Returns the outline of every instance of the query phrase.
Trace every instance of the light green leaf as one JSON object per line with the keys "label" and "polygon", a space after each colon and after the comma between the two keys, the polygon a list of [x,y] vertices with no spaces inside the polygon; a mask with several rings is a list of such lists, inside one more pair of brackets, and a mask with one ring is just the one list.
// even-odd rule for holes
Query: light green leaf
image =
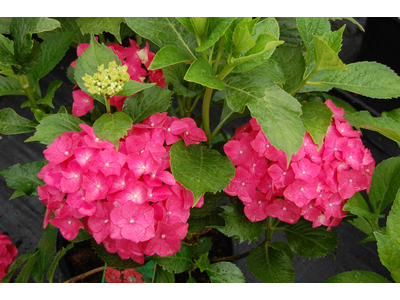
{"label": "light green leaf", "polygon": [[226,235],[233,238],[241,243],[248,240],[248,244],[254,241],[258,241],[261,235],[264,231],[265,225],[264,221],[255,222],[251,222],[243,212],[244,207],[241,203],[237,202],[236,204],[230,204],[222,206],[225,212],[218,214],[225,219],[225,226],[212,226]]}
{"label": "light green leaf", "polygon": [[189,65],[183,64],[185,63],[180,63],[163,68],[163,74],[165,81],[166,86],[172,84],[174,92],[185,97],[189,97],[192,98],[199,94],[204,88],[197,84],[195,90],[189,90],[187,87],[187,82],[183,79],[188,69]]}
{"label": "light green leaf", "polygon": [[314,42],[314,54],[316,62],[316,69],[319,70],[327,69],[334,70],[346,70],[346,66],[340,59],[337,53],[322,39],[316,36],[313,36]]}
{"label": "light green leaf", "polygon": [[245,283],[245,279],[242,272],[241,271],[236,265],[230,262],[219,262],[217,263],[211,264],[207,269],[206,271],[212,283]]}
{"label": "light green leaf", "polygon": [[109,141],[114,144],[118,151],[119,145],[119,139],[123,138],[127,133],[128,130],[131,129],[133,122],[129,115],[123,112],[117,112],[113,114],[107,114],[109,113],[104,114],[98,119],[94,122],[93,127],[93,131],[98,137],[104,141]]}
{"label": "light green leaf", "polygon": [[368,235],[374,234],[373,233],[374,229],[371,224],[366,218],[362,217],[360,217],[350,220],[346,221],[348,222],[354,226]]}
{"label": "light green leaf", "polygon": [[134,94],[140,91],[147,89],[156,85],[156,83],[144,83],[138,82],[134,80],[129,80],[129,81],[124,83],[124,87],[123,88],[116,96],[129,96]]}
{"label": "light green leaf", "polygon": [[251,33],[248,26],[246,22],[243,22],[236,26],[233,32],[232,38],[233,46],[234,44],[233,51],[233,56],[237,56],[242,52],[250,49],[255,46],[255,42],[251,36]]}
{"label": "light green leaf", "polygon": [[188,31],[176,18],[162,17],[126,17],[125,19],[129,27],[138,34],[150,40],[161,48],[168,45],[176,46],[182,49],[191,55],[191,60],[197,59],[195,49],[197,42],[195,36]]}
{"label": "light green leaf", "polygon": [[400,238],[391,238],[386,235],[382,234],[378,232],[374,232],[377,241],[378,251],[379,257],[381,262],[391,273],[392,278],[397,282],[400,282]]}
{"label": "light green leaf", "polygon": [[312,223],[304,220],[301,220],[296,223],[287,227],[285,231],[289,245],[298,255],[309,258],[322,257],[331,252],[337,247],[338,243],[338,237],[336,231],[333,230],[329,231],[326,230],[326,227],[322,226],[323,227],[312,228]]}
{"label": "light green leaf", "polygon": [[208,192],[216,193],[222,190],[228,185],[230,184],[230,179],[235,175],[235,169],[229,158],[221,155],[218,151],[206,148],[204,146],[192,144],[193,145],[186,146],[182,139],[171,146],[170,153],[171,161],[170,159],[172,173],[177,181],[183,185],[186,188],[192,191],[194,195],[194,202],[193,206],[195,206],[202,195]]}
{"label": "light green leaf", "polygon": [[343,33],[345,29],[346,25],[343,25],[339,30],[332,32],[325,32],[321,37],[321,39],[325,41],[328,45],[335,53],[339,53],[341,49],[342,45],[343,37]]}
{"label": "light green leaf", "polygon": [[41,104],[51,106],[49,107],[54,108],[54,106],[52,102],[56,91],[61,85],[63,82],[60,80],[55,80],[57,81],[52,81],[49,85],[45,97],[37,101],[38,104]]}
{"label": "light green leaf", "polygon": [[61,133],[74,131],[79,132],[82,130],[78,125],[84,123],[82,120],[75,116],[68,114],[62,113],[58,114],[49,115],[42,119],[39,124],[36,128],[36,133],[25,141],[26,142],[38,141],[43,144],[48,145],[53,144],[54,139],[61,135]]}
{"label": "light green leaf", "polygon": [[149,116],[155,113],[159,112],[163,112],[167,110],[171,103],[171,97],[173,92],[166,89],[161,88],[157,86],[153,86],[149,88],[126,99],[123,108],[123,112],[127,114],[132,118],[133,124],[139,123]]}
{"label": "light green leaf", "polygon": [[318,102],[310,102],[302,103],[302,109],[303,113],[301,117],[303,124],[307,131],[311,136],[313,140],[318,146],[318,151],[320,150],[325,137],[328,131],[328,128],[331,124],[333,113],[330,108],[326,105]]}
{"label": "light green leaf", "polygon": [[0,110],[0,133],[3,134],[8,135],[25,133],[35,131],[35,126],[28,125],[29,119],[24,118],[20,116],[11,108],[6,107]]}
{"label": "light green leaf", "polygon": [[383,215],[375,214],[370,212],[368,205],[362,195],[358,192],[355,195],[349,199],[348,200],[343,208],[343,210],[348,211],[360,217],[371,218],[381,218],[385,216]]}
{"label": "light green leaf", "polygon": [[45,184],[37,175],[41,170],[45,164],[39,160],[35,162],[30,162],[23,164],[16,164],[4,170],[0,171],[0,175],[4,176],[6,180],[7,186],[10,188],[19,190],[23,192],[27,195],[31,197],[37,197],[37,187]]}
{"label": "light green leaf", "polygon": [[225,93],[228,105],[232,110],[243,113],[245,106],[248,106],[252,116],[256,118],[267,138],[277,149],[282,149],[286,154],[289,162],[292,155],[298,152],[303,143],[303,138],[305,134],[305,129],[300,119],[301,107],[297,100],[277,86],[274,82],[266,78],[245,76],[243,75],[229,78],[226,82],[226,88]]}
{"label": "light green leaf", "polygon": [[332,277],[329,279],[325,281],[322,282],[324,283],[391,283],[391,281],[390,281],[384,277],[374,272],[370,271],[353,270],[355,271],[350,271],[341,273]]}
{"label": "light green leaf", "polygon": [[121,45],[122,41],[120,34],[120,24],[126,21],[123,17],[80,17],[76,22],[81,27],[81,31],[84,35],[87,33],[97,35],[101,34],[104,32],[108,32],[114,35]]}
{"label": "light green leaf", "polygon": [[291,259],[286,253],[286,251],[282,250],[275,249],[269,246],[262,245],[252,250],[247,258],[246,264],[251,273],[260,280],[265,283],[292,283],[295,278],[295,274]]}
{"label": "light green leaf", "polygon": [[400,188],[397,193],[386,221],[386,234],[392,239],[399,239],[400,241]]}
{"label": "light green leaf", "polygon": [[346,65],[347,71],[337,70],[328,72],[326,76],[319,83],[335,88],[339,88],[362,95],[367,97],[385,99],[396,98],[400,96],[400,77],[387,66],[374,62],[359,62]]}
{"label": "light green leaf", "polygon": [[[266,62],[253,68],[252,70],[244,72],[243,75],[251,77],[265,77],[269,79],[282,86],[285,84],[285,75],[282,69],[279,65],[278,62],[272,59],[268,59]],[[232,72],[236,72],[236,67]],[[244,64],[241,65],[237,67],[240,67],[244,65]]]}
{"label": "light green leaf", "polygon": [[207,49],[217,42],[223,35],[225,32],[230,26],[235,18],[231,17],[210,17],[209,20],[209,27],[208,32],[201,45],[196,48],[196,51],[199,52],[203,51]]}
{"label": "light green leaf", "polygon": [[200,58],[191,64],[191,65],[186,74],[184,78],[186,81],[193,82],[197,83],[210,88],[219,90],[223,90],[225,86],[224,82],[217,78],[214,71],[212,67],[207,61],[202,58]]}
{"label": "light green leaf", "polygon": [[156,55],[151,63],[149,67],[149,70],[153,70],[163,68],[167,66],[183,62],[191,61],[193,60],[193,56],[189,53],[186,50],[174,45],[167,45],[160,49],[156,54]]}

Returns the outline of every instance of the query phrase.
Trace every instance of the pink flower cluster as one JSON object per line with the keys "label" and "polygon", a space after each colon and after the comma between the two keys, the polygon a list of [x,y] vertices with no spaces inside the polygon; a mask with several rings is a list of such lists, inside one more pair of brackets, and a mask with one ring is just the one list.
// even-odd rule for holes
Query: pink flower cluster
{"label": "pink flower cluster", "polygon": [[18,253],[16,246],[12,245],[12,242],[10,238],[6,235],[4,235],[0,230],[0,282],[1,284],[1,280],[8,272],[9,268],[12,263],[16,258]]}
{"label": "pink flower cluster", "polygon": [[[126,47],[127,48],[115,43],[110,43],[106,46],[113,50],[113,51],[121,61],[123,65],[127,65],[128,69],[127,71],[130,76],[130,79],[135,81],[142,82],[148,77],[151,83],[155,83],[160,87],[165,88],[165,84],[162,69],[151,70],[147,70],[151,63],[155,55],[155,53],[149,51],[149,47],[146,41],[146,45],[142,50],[134,40],[130,39],[130,46]],[[84,115],[92,109],[94,108],[93,102],[93,98],[81,90],[75,90],[73,93],[74,102],[72,108],[73,115],[79,117]],[[127,97],[125,96],[114,96],[110,98],[110,105],[115,107],[121,112],[123,104]],[[85,43],[77,46],[77,55],[80,56],[91,44]],[[76,66],[76,60],[70,64],[74,67]],[[142,67],[143,65],[147,68],[146,69]]]}
{"label": "pink flower cluster", "polygon": [[287,169],[287,154],[282,150],[277,150],[268,140],[255,119],[237,129],[234,136],[224,147],[225,152],[236,167],[236,174],[224,191],[231,196],[238,196],[245,206],[244,211],[249,220],[253,222],[262,220],[269,216],[277,218],[282,221],[293,224],[297,222],[301,216],[308,220],[313,222],[313,227],[324,225],[329,229],[333,226],[337,226],[346,214],[343,207],[347,200],[352,197],[355,193],[365,189],[369,190],[375,163],[369,150],[365,148],[360,138],[361,132],[354,130],[344,117],[344,110],[335,106],[330,99],[324,103],[331,108],[334,115],[320,150],[307,132],[305,136],[303,145],[297,154],[293,156]]}
{"label": "pink flower cluster", "polygon": [[106,281],[109,283],[144,283],[146,282],[142,280],[142,274],[141,274],[133,269],[124,269],[122,272],[117,269],[111,268],[106,268],[105,277]]}
{"label": "pink flower cluster", "polygon": [[[166,112],[153,114],[140,124],[134,124],[125,137],[119,141],[118,152],[112,143],[98,138],[91,127],[84,124],[79,125],[83,130],[79,132],[62,133],[44,152],[45,157],[49,162],[38,175],[46,184],[38,187],[39,199],[47,206],[44,227],[49,223],[60,229],[62,235],[68,240],[75,239],[80,228],[86,228],[99,245],[101,242],[110,253],[118,253],[122,259],[132,258],[135,262],[144,263],[144,255],[168,256],[178,251],[187,233],[190,210],[194,202],[193,193],[185,188],[175,180],[170,169],[169,146],[182,138],[187,145],[206,140],[205,133],[198,127],[193,119],[169,117]],[[195,207],[200,207],[203,202],[202,198]]]}

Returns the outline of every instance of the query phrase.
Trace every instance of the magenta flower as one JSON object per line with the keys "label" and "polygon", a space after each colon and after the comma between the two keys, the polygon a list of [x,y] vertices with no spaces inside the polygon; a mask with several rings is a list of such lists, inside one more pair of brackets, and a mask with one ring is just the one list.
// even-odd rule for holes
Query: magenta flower
{"label": "magenta flower", "polygon": [[86,197],[85,195],[87,201],[100,200],[105,199],[107,195],[110,185],[111,187],[111,182],[102,174],[104,173],[87,172],[89,173],[84,174],[83,179],[82,186],[86,193]]}
{"label": "magenta flower", "polygon": [[94,99],[81,90],[76,90],[72,92],[73,98],[74,100],[72,108],[72,114],[78,117],[80,117],[84,115],[94,108],[93,100]]}
{"label": "magenta flower", "polygon": [[224,145],[224,150],[226,154],[231,160],[234,165],[243,165],[250,160],[252,147],[251,147],[250,143],[253,139],[251,137],[247,137],[240,140],[240,141],[236,140],[232,140],[230,141]]}
{"label": "magenta flower", "polygon": [[362,173],[356,170],[352,169],[353,170],[338,172],[337,177],[339,185],[338,190],[339,194],[342,199],[348,199],[352,197],[355,193],[367,188],[367,180],[366,176]]}
{"label": "magenta flower", "polygon": [[296,223],[299,220],[301,212],[301,209],[292,202],[283,200],[276,198],[265,208],[266,214],[272,217],[275,217],[284,222],[286,222],[292,224]]}
{"label": "magenta flower", "polygon": [[311,200],[316,198],[318,195],[317,186],[318,188],[318,181],[319,180],[315,179],[310,182],[305,181],[300,179],[296,179],[292,184],[287,187],[284,193],[285,198],[291,201],[301,208],[308,204]]}
{"label": "magenta flower", "polygon": [[63,133],[54,140],[52,144],[49,145],[47,149],[43,151],[45,157],[50,163],[55,165],[63,162],[69,158],[74,154],[76,147],[79,141],[79,134],[67,133]]}
{"label": "magenta flower", "polygon": [[63,237],[68,240],[73,240],[78,235],[79,229],[84,228],[84,226],[79,219],[83,215],[78,214],[76,210],[68,205],[64,205],[64,206],[57,210],[56,211],[54,217],[48,221],[53,225],[61,230],[60,231]]}
{"label": "magenta flower", "polygon": [[227,186],[224,191],[229,195],[234,196],[238,195],[241,200],[242,200],[244,204],[250,204],[255,196],[255,189],[258,184],[259,180],[256,179],[252,174],[239,165],[236,169],[235,176],[231,180],[230,185]]}
{"label": "magenta flower", "polygon": [[125,189],[116,196],[115,200],[121,204],[123,204],[127,202],[130,202],[138,204],[142,204],[146,202],[147,200],[147,193],[148,193],[147,189],[144,185],[143,182],[138,181],[133,178],[132,178],[130,179],[129,179],[125,186]]}
{"label": "magenta flower", "polygon": [[303,158],[298,162],[294,162],[290,164],[295,174],[295,178],[310,182],[318,175],[321,169],[319,165],[312,163],[307,158]]}
{"label": "magenta flower", "polygon": [[97,243],[100,244],[109,235],[110,231],[110,222],[111,224],[110,215],[111,211],[114,209],[114,205],[108,202],[99,202],[98,200],[95,214],[89,217],[87,223],[89,229],[93,232],[92,234]]}
{"label": "magenta flower", "polygon": [[78,162],[75,160],[73,160],[68,163],[68,165],[67,169],[61,171],[63,176],[61,180],[61,191],[64,193],[73,193],[77,191],[80,187],[82,183],[82,169]]}
{"label": "magenta flower", "polygon": [[179,120],[184,123],[188,126],[186,130],[180,134],[184,141],[186,146],[190,145],[191,144],[199,144],[199,141],[204,141],[208,140],[203,130],[197,127],[196,122],[191,118],[183,118]]}

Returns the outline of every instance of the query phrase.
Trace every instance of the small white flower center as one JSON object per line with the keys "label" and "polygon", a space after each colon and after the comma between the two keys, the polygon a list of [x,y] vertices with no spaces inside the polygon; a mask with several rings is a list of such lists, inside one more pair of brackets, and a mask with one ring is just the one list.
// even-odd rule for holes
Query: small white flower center
{"label": "small white flower center", "polygon": [[151,178],[155,178],[155,174],[151,174]]}
{"label": "small white flower center", "polygon": [[337,151],[337,148],[335,146],[334,151]]}
{"label": "small white flower center", "polygon": [[99,189],[101,188],[101,185],[99,184],[97,184],[96,188]]}
{"label": "small white flower center", "polygon": [[256,167],[257,164],[256,165],[254,162],[253,167]]}
{"label": "small white flower center", "polygon": [[79,175],[78,177],[78,174],[75,174],[74,177],[76,179],[78,179]]}
{"label": "small white flower center", "polygon": [[304,188],[302,187],[301,186],[300,191],[304,191]]}
{"label": "small white flower center", "polygon": [[286,207],[282,207],[282,210],[286,211]]}
{"label": "small white flower center", "polygon": [[167,236],[164,234],[162,234],[161,237],[163,239]]}
{"label": "small white flower center", "polygon": [[136,199],[138,198],[138,195],[137,194],[133,194],[133,198]]}
{"label": "small white flower center", "polygon": [[243,154],[243,151],[241,150],[240,149],[239,154]]}
{"label": "small white flower center", "polygon": [[350,183],[354,180],[351,179],[349,179],[349,183]]}
{"label": "small white flower center", "polygon": [[104,223],[108,223],[109,221],[107,218],[105,221],[104,219]]}
{"label": "small white flower center", "polygon": [[167,214],[170,215],[173,213],[170,211],[168,211]]}
{"label": "small white flower center", "polygon": [[332,205],[332,203],[327,204],[331,207]]}
{"label": "small white flower center", "polygon": [[153,123],[151,123],[151,127],[154,127],[155,124]]}
{"label": "small white flower center", "polygon": [[167,132],[171,132],[171,129],[169,128],[167,128]]}
{"label": "small white flower center", "polygon": [[266,147],[267,148],[269,148],[271,146],[267,144]]}
{"label": "small white flower center", "polygon": [[151,194],[147,195],[151,198],[152,198],[153,194]]}
{"label": "small white flower center", "polygon": [[349,159],[352,159],[352,156],[349,156]]}
{"label": "small white flower center", "polygon": [[99,142],[99,138],[95,138],[95,141],[96,143]]}
{"label": "small white flower center", "polygon": [[120,183],[122,184],[120,185],[125,186],[125,182],[124,181]]}
{"label": "small white flower center", "polygon": [[262,204],[262,201],[260,200],[259,199],[258,204]]}
{"label": "small white flower center", "polygon": [[285,172],[283,172],[284,177],[287,173]]}
{"label": "small white flower center", "polygon": [[303,170],[302,173],[303,174],[307,173]]}
{"label": "small white flower center", "polygon": [[128,222],[132,224],[136,221],[133,219],[132,219]]}
{"label": "small white flower center", "polygon": [[68,224],[70,225],[72,223],[69,219]]}
{"label": "small white flower center", "polygon": [[87,157],[86,155],[85,160],[88,161],[89,159],[88,155]]}
{"label": "small white flower center", "polygon": [[241,185],[244,186],[245,184],[245,182],[242,182]]}
{"label": "small white flower center", "polygon": [[107,161],[105,164],[105,167],[109,167],[109,163]]}
{"label": "small white flower center", "polygon": [[312,209],[312,205],[309,205],[309,208]]}
{"label": "small white flower center", "polygon": [[69,155],[69,152],[67,151],[66,150],[64,154],[67,156]]}

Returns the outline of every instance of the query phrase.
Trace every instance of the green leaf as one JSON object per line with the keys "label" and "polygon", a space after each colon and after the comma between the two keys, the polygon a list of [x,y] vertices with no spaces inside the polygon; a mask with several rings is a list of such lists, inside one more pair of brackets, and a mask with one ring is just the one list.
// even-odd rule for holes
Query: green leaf
{"label": "green leaf", "polygon": [[383,161],[377,165],[372,176],[372,180],[369,195],[369,199],[373,208],[374,213],[379,214],[395,199],[397,192],[400,187],[400,157],[393,157]]}
{"label": "green leaf", "polygon": [[400,188],[397,193],[386,221],[386,234],[392,239],[400,239],[400,225],[399,227],[400,221]]}
{"label": "green leaf", "polygon": [[296,18],[292,17],[277,17],[276,20],[278,22],[280,33],[280,38],[285,41],[285,44],[297,45],[301,43],[303,41],[299,32],[297,28],[297,25]]}
{"label": "green leaf", "polygon": [[373,233],[374,230],[370,222],[364,217],[359,217],[351,220],[346,221],[348,222],[354,226],[368,235],[374,234]]}
{"label": "green leaf", "polygon": [[348,113],[345,117],[350,124],[354,126],[374,131],[378,132],[383,135],[389,138],[398,143],[400,143],[400,122],[397,121],[391,118],[383,117],[374,117],[367,111],[360,111],[353,113]]}
{"label": "green leaf", "polygon": [[370,271],[353,270],[355,271],[350,271],[341,273],[332,277],[329,279],[325,281],[322,282],[324,283],[391,283],[391,281],[390,281],[384,277],[374,272]]}
{"label": "green leaf", "polygon": [[206,148],[204,146],[192,144],[193,145],[186,146],[182,139],[172,145],[170,152],[171,161],[170,159],[172,173],[177,181],[183,185],[186,188],[192,191],[194,195],[194,206],[196,205],[201,196],[207,192],[211,192],[215,193],[222,190],[228,185],[230,184],[230,180],[234,175],[235,169],[229,158],[221,155],[218,151]]}
{"label": "green leaf", "polygon": [[116,268],[130,269],[134,269],[138,267],[141,267],[142,265],[136,262],[135,262],[131,259],[122,259],[119,255],[118,253],[111,253],[107,251],[103,245],[104,244],[97,244],[93,239],[92,241],[92,246],[95,251],[104,261],[107,265],[107,267]]}
{"label": "green leaf", "polygon": [[326,100],[331,100],[335,105],[336,106],[344,109],[345,113],[352,113],[357,111],[354,107],[347,102],[345,101],[328,94],[324,93],[321,93],[326,102]]}
{"label": "green leaf", "polygon": [[175,278],[174,274],[163,269],[161,266],[157,265],[156,264],[155,274],[154,283],[175,283]]}
{"label": "green leaf", "polygon": [[332,32],[325,32],[321,37],[321,39],[325,41],[328,45],[335,53],[339,53],[341,49],[342,45],[343,37],[343,33],[345,29],[346,25],[343,25],[339,30]]}
{"label": "green leaf", "polygon": [[191,235],[197,234],[201,234],[206,227],[210,225],[210,216],[208,216],[196,218],[190,216],[187,222],[189,225],[188,229],[188,233],[193,234]]}
{"label": "green leaf", "polygon": [[69,250],[74,247],[74,243],[69,243],[64,249],[64,247],[58,251],[46,275],[46,279],[51,283],[53,283],[54,274],[56,270],[56,268],[60,260],[67,252]]}
{"label": "green leaf", "polygon": [[242,52],[250,49],[255,46],[255,42],[251,36],[251,33],[248,26],[246,22],[242,22],[236,26],[233,32],[232,37],[232,41],[234,46],[233,49],[233,56],[237,56]]}
{"label": "green leaf", "polygon": [[198,243],[198,248],[195,253],[197,255],[201,255],[206,253],[209,252],[212,246],[212,242],[213,238],[212,236],[208,236],[208,237],[203,236],[199,238]]}
{"label": "green leaf", "polygon": [[116,96],[129,96],[141,91],[147,89],[156,85],[156,83],[143,83],[132,80],[128,80],[130,81],[124,83],[124,87],[123,88]]}
{"label": "green leaf", "polygon": [[226,31],[230,26],[235,18],[233,17],[212,17],[210,18],[209,19],[209,28],[207,34],[203,39],[204,40],[201,45],[196,48],[196,52],[201,52],[207,49],[213,45],[223,36]]}
{"label": "green leaf", "polygon": [[161,47],[169,45],[176,46],[182,49],[190,55],[192,60],[196,60],[195,49],[197,42],[195,36],[188,31],[176,18],[164,17],[126,17],[125,19],[129,27],[135,32],[141,36],[150,40],[157,45]]}
{"label": "green leaf", "polygon": [[7,185],[9,188],[16,189],[31,197],[37,197],[37,187],[45,184],[37,175],[41,170],[45,164],[39,160],[35,162],[30,162],[23,164],[16,164],[4,170],[0,171],[0,175],[4,176],[6,180]]}
{"label": "green leaf", "polygon": [[210,264],[210,262],[208,258],[208,254],[209,254],[208,252],[201,255],[200,255],[198,259],[194,259],[194,261],[196,265],[200,270],[200,272],[202,272],[209,268]]}
{"label": "green leaf", "polygon": [[320,150],[325,137],[328,131],[328,128],[331,124],[333,113],[330,108],[326,105],[318,102],[306,102],[302,104],[302,109],[303,113],[301,117],[303,124],[307,131],[311,136],[313,140],[318,146],[318,151]]}
{"label": "green leaf", "polygon": [[186,50],[174,45],[167,45],[160,49],[156,54],[148,69],[153,70],[163,68],[167,66],[172,65],[183,62],[191,61],[193,60],[193,56],[189,53]]}
{"label": "green leaf", "polygon": [[151,283],[153,278],[154,274],[155,263],[152,261],[150,261],[142,267],[134,269],[138,272],[141,274],[142,274],[142,279],[147,283]]}
{"label": "green leaf", "polygon": [[123,17],[81,17],[75,21],[80,27],[83,34],[87,33],[95,35],[99,35],[104,32],[108,32],[115,36],[118,42],[122,45],[122,40],[120,34],[120,24],[126,21]]}
{"label": "green leaf", "polygon": [[196,250],[196,246],[186,244],[182,242],[180,250],[174,254],[169,256],[161,257],[157,255],[154,255],[148,258],[151,260],[162,266],[166,271],[176,273],[182,273],[190,267],[192,260],[192,256]]}
{"label": "green leaf", "polygon": [[343,210],[348,211],[360,217],[371,218],[381,218],[385,217],[382,215],[371,213],[367,203],[362,195],[358,192],[354,194],[354,196],[349,199],[348,200],[343,208]]}
{"label": "green leaf", "polygon": [[190,217],[198,218],[203,217],[209,216],[211,212],[217,208],[220,201],[225,195],[224,193],[215,193],[217,194],[209,193],[205,193],[204,196],[204,203],[201,208],[192,207],[190,210]]}
{"label": "green leaf", "polygon": [[274,82],[266,78],[242,75],[229,78],[226,82],[226,88],[225,93],[228,105],[233,110],[239,112],[243,112],[246,104],[251,112],[252,117],[256,118],[267,138],[277,149],[282,149],[287,154],[288,162],[293,154],[297,153],[302,145],[305,133],[305,129],[300,119],[301,107],[297,100],[277,86]]}
{"label": "green leaf", "polygon": [[33,252],[29,252],[23,254],[17,258],[16,259],[9,267],[7,275],[6,275],[1,279],[2,283],[9,283],[16,270],[21,266],[31,257],[32,253]]}
{"label": "green leaf", "polygon": [[53,142],[55,138],[60,137],[61,133],[74,131],[79,132],[82,130],[78,125],[84,123],[82,120],[75,116],[68,114],[63,113],[59,114],[48,115],[40,121],[40,124],[36,128],[36,133],[32,137],[28,138],[25,142],[39,141],[41,144],[49,145]]}
{"label": "green leaf", "polygon": [[354,19],[355,18],[349,17],[330,17],[329,19],[334,21],[335,20],[339,20],[346,19],[357,25],[361,31],[365,32],[365,31],[361,24]]}
{"label": "green leaf", "polygon": [[123,110],[124,113],[128,114],[133,121],[134,124],[142,122],[146,118],[157,112],[162,112],[167,111],[171,103],[171,97],[173,92],[166,89],[161,88],[157,86],[153,86],[139,93],[127,98],[124,103]]}
{"label": "green leaf", "polygon": [[37,282],[43,283],[44,274],[50,265],[53,257],[55,253],[55,246],[57,238],[57,228],[50,224],[48,224],[42,237],[37,247],[34,249],[38,251],[39,258],[31,272],[33,279]]}
{"label": "green leaf", "polygon": [[212,226],[221,232],[230,237],[234,237],[235,240],[239,240],[239,244],[247,240],[249,245],[253,241],[258,241],[261,235],[264,231],[265,225],[265,221],[251,222],[244,213],[244,205],[238,202],[235,204],[230,204],[223,206],[224,212],[219,214],[225,221],[225,226]]}
{"label": "green leaf", "polygon": [[305,61],[303,55],[302,49],[303,47],[301,43],[295,46],[290,44],[284,44],[277,49],[273,54],[271,58],[275,60],[278,64],[284,74],[284,78],[285,78],[283,87],[286,92],[291,93],[296,91],[298,87],[302,84],[303,80],[303,75],[305,71]]}
{"label": "green leaf", "polygon": [[193,98],[194,97],[202,92],[204,88],[198,84],[194,90],[189,90],[187,87],[187,82],[185,82],[184,77],[188,69],[189,65],[184,64],[180,63],[163,68],[163,74],[165,81],[166,87],[171,83],[173,87],[173,91],[182,96],[187,97]]}
{"label": "green leaf", "polygon": [[346,65],[347,71],[337,70],[333,70],[327,73],[327,74],[319,83],[335,88],[339,88],[368,97],[384,99],[396,98],[400,96],[400,77],[392,70],[387,66],[374,62],[358,62]]}
{"label": "green leaf", "polygon": [[46,94],[46,96],[38,101],[36,102],[39,104],[47,105],[51,107],[52,108],[54,108],[52,101],[56,91],[61,85],[63,82],[60,80],[55,80],[57,81],[52,81],[49,85]]}
{"label": "green leaf", "polygon": [[6,107],[6,108],[0,110],[0,133],[5,135],[9,135],[25,133],[35,131],[35,126],[31,126],[27,124],[29,120],[20,116],[11,108]]}
{"label": "green leaf", "polygon": [[119,145],[119,139],[123,138],[127,133],[128,130],[131,129],[133,123],[129,115],[123,112],[117,112],[113,114],[107,114],[109,113],[104,114],[98,119],[94,122],[93,127],[93,132],[101,139],[105,141],[109,141],[114,144],[118,151]]}
{"label": "green leaf", "polygon": [[340,59],[337,53],[322,39],[316,36],[313,36],[314,40],[314,54],[317,66],[316,70],[328,69],[333,70],[346,70],[346,66]]}
{"label": "green leaf", "polygon": [[224,82],[217,78],[215,72],[212,67],[207,61],[202,58],[200,58],[191,64],[191,65],[186,74],[184,78],[186,81],[193,82],[197,83],[210,88],[219,90],[223,90],[225,86]]}
{"label": "green leaf", "polygon": [[22,269],[15,281],[15,283],[27,283],[34,266],[39,258],[39,253],[37,252],[31,254],[27,263]]}
{"label": "green leaf", "polygon": [[206,271],[212,283],[245,283],[245,279],[242,272],[241,271],[236,265],[230,262],[219,262],[217,263],[211,264],[207,269]]}
{"label": "green leaf", "polygon": [[0,64],[11,65],[18,64],[18,63],[14,56],[14,42],[6,37],[0,34]]}
{"label": "green leaf", "polygon": [[76,238],[75,238],[70,242],[75,243],[76,243],[87,240],[93,238],[93,236],[85,229],[80,228],[78,232],[78,234]]}
{"label": "green leaf", "polygon": [[[243,75],[253,77],[265,77],[269,79],[282,86],[285,84],[285,75],[282,69],[278,63],[278,62],[272,59],[268,59],[266,62],[253,68],[252,70],[244,72]],[[236,72],[236,67],[232,72]],[[239,67],[243,66],[243,64],[239,66]]]}
{"label": "green leaf", "polygon": [[262,245],[252,250],[247,258],[246,264],[251,273],[260,280],[265,283],[289,283],[293,282],[295,278],[295,274],[291,259],[284,250],[278,250],[268,246]]}
{"label": "green leaf", "polygon": [[312,223],[304,220],[300,220],[300,221],[292,225],[288,226],[285,230],[288,242],[290,246],[298,255],[309,258],[322,257],[331,252],[337,247],[338,243],[338,237],[336,231],[333,230],[329,231],[326,230],[326,227],[322,226],[323,227],[312,228]]}
{"label": "green leaf", "polygon": [[400,282],[400,238],[390,238],[389,236],[382,234],[378,232],[374,232],[377,241],[378,251],[379,257],[381,262],[391,273],[392,278],[397,282]]}
{"label": "green leaf", "polygon": [[10,32],[10,30],[9,29],[12,18],[13,17],[0,17],[0,33],[5,34],[9,34]]}
{"label": "green leaf", "polygon": [[280,240],[276,241],[269,245],[273,248],[273,249],[278,250],[284,251],[286,254],[290,259],[291,260],[293,260],[294,254],[293,250],[290,248],[289,244],[283,241],[278,241]]}

